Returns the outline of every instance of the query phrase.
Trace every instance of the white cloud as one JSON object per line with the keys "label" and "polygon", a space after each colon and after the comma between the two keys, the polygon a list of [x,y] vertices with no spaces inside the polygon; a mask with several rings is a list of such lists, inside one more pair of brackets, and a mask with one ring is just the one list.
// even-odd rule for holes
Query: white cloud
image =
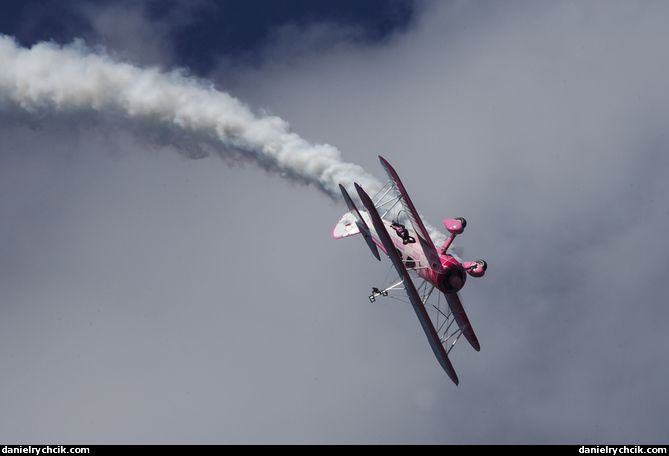
{"label": "white cloud", "polygon": [[[401,175],[419,210],[431,221],[462,215],[471,223],[458,241],[466,255],[489,260],[488,276],[470,281],[461,294],[483,346],[480,353],[458,346],[452,357],[462,383],[454,388],[440,371],[410,310],[392,302],[371,306],[364,296],[383,278],[390,264],[373,261],[362,242],[329,240],[330,231],[343,208],[318,194],[251,167],[228,169],[215,160],[185,160],[165,146],[146,154],[144,142],[120,130],[117,135],[68,119],[44,119],[32,130],[15,123],[2,135],[2,211],[12,216],[3,225],[2,263],[15,265],[1,283],[12,299],[4,304],[0,345],[8,374],[1,398],[11,412],[0,425],[15,440],[152,443],[524,443],[663,442],[668,412],[662,393],[666,384],[666,245],[661,238],[668,219],[665,149],[667,57],[664,3],[457,3],[430,3],[412,30],[377,48],[345,44],[312,56],[307,50],[290,66],[270,62],[259,70],[238,69],[232,86],[238,98],[288,120],[295,131],[312,142],[335,144],[346,159],[381,177],[376,155],[385,155]],[[119,160],[97,149],[115,150]]]}

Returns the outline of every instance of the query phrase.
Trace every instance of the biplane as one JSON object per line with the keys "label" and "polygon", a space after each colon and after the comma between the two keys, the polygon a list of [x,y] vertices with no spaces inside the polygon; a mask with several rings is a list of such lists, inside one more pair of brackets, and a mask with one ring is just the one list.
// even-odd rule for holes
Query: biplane
{"label": "biplane", "polygon": [[397,173],[383,157],[379,156],[380,161],[390,179],[374,197],[370,197],[361,186],[355,183],[354,187],[362,205],[359,209],[345,188],[340,184],[340,189],[349,210],[339,221],[332,232],[332,237],[337,239],[361,234],[376,259],[381,260],[379,249],[388,256],[400,280],[382,289],[374,287],[369,298],[372,303],[380,296],[399,291],[411,304],[425,333],[436,358],[451,380],[457,385],[459,380],[448,356],[462,335],[476,351],[480,350],[479,342],[457,293],[464,287],[467,276],[483,277],[488,265],[482,260],[462,262],[452,250],[453,240],[465,230],[466,222],[463,218],[447,219],[442,222],[450,234],[439,248],[434,244],[433,238],[442,235],[434,230],[428,230],[419,215]]}

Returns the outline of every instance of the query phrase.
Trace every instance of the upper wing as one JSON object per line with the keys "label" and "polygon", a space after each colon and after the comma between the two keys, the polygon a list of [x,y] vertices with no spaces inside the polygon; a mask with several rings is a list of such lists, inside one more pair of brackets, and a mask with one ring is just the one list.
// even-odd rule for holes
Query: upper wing
{"label": "upper wing", "polygon": [[[405,189],[397,173],[392,167],[383,157],[379,156],[381,163],[392,182],[395,188],[399,194],[404,208],[408,214],[414,229],[430,265],[434,268],[440,265],[439,255],[423,223]],[[475,350],[479,351],[480,347],[479,343],[457,294],[445,294],[450,309],[458,325],[462,330],[465,337],[470,343]]]}
{"label": "upper wing", "polygon": [[403,281],[404,287],[425,333],[432,349],[440,364],[453,382],[457,385],[459,381],[457,376],[431,320],[406,268],[403,263],[371,199],[363,189],[357,184],[355,184],[356,189],[371,219],[378,236],[394,266]]}
{"label": "upper wing", "polygon": [[383,157],[379,156],[380,161],[393,185],[400,196],[401,201],[404,208],[408,214],[413,227],[420,242],[422,248],[429,263],[433,269],[440,267],[439,254],[410,198],[409,197],[397,173],[387,161]]}

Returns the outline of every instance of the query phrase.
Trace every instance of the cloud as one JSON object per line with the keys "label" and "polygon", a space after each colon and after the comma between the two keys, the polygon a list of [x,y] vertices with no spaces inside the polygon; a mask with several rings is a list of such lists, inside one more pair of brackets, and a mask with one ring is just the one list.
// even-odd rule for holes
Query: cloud
{"label": "cloud", "polygon": [[393,302],[372,306],[365,300],[370,287],[382,281],[391,265],[374,261],[361,241],[331,241],[329,233],[344,207],[253,166],[228,168],[213,160],[186,160],[163,142],[147,148],[131,125],[113,128],[102,120],[49,115],[31,123],[4,110],[2,153],[3,266],[3,288],[10,298],[4,302],[0,346],[7,363],[3,402],[9,412],[1,427],[16,441],[72,440],[96,443],[590,443],[664,442],[667,417],[664,389],[667,383],[666,288],[667,248],[662,239],[667,222],[666,82],[669,59],[660,44],[666,36],[664,3],[508,3],[426,2],[412,27],[377,46],[341,40],[312,54],[308,46],[287,66],[279,58],[292,44],[276,42],[261,66],[236,68],[232,78],[214,70],[211,75],[254,111],[263,109],[287,121],[310,144],[335,144],[345,158],[381,177],[376,155],[383,154],[399,172],[419,210],[428,221],[463,215],[470,223],[458,242],[465,256],[488,260],[487,277],[469,281],[461,295],[482,345],[480,354],[459,345],[451,354],[462,383],[453,388],[433,358],[411,310]]}
{"label": "cloud", "polygon": [[[116,2],[109,4],[84,4],[82,8],[83,15],[89,22],[91,29],[87,37],[91,44],[101,46],[126,60],[132,61],[145,66],[150,65],[171,65],[174,60],[173,50],[168,44],[171,38],[170,31],[180,24],[188,23],[192,16],[191,11],[183,4],[174,4],[176,7],[157,17],[147,12],[151,3],[143,2]],[[202,2],[190,2],[191,8],[196,6]]]}
{"label": "cloud", "polygon": [[[520,3],[509,6],[453,4],[430,9],[415,29],[388,46],[315,56],[296,68],[266,67],[237,90],[248,100],[264,99],[274,112],[291,119],[293,126],[359,157],[359,162],[371,171],[376,153],[382,153],[398,169],[420,211],[432,222],[446,216],[464,216],[471,222],[459,242],[467,254],[487,259],[490,266],[486,279],[470,283],[462,294],[479,334],[483,334],[481,355],[455,354],[457,372],[470,371],[470,382],[486,382],[486,406],[467,392],[437,394],[445,407],[466,414],[454,432],[444,431],[443,441],[480,442],[488,433],[495,442],[582,442],[597,435],[615,438],[613,429],[651,439],[662,431],[639,427],[626,432],[614,417],[637,399],[647,405],[630,421],[647,426],[643,413],[663,413],[643,398],[642,385],[656,392],[661,383],[636,373],[646,368],[662,378],[667,356],[650,348],[665,344],[660,322],[665,320],[666,287],[658,287],[656,269],[665,270],[666,248],[660,238],[668,213],[661,203],[667,192],[663,171],[667,169],[663,83],[668,71],[665,51],[649,44],[662,39],[664,6],[619,4],[611,11],[567,1],[547,8]],[[454,425],[443,413],[433,420]],[[618,406],[607,401],[611,394],[620,398]]]}

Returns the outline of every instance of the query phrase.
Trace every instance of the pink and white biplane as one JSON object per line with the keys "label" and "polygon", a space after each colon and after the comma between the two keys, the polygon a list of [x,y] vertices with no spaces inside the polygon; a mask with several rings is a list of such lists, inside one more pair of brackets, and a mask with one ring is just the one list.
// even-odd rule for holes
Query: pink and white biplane
{"label": "pink and white biplane", "polygon": [[357,182],[355,188],[364,208],[358,208],[344,187],[340,184],[340,189],[349,209],[335,226],[331,237],[337,239],[361,234],[375,257],[380,260],[378,249],[382,250],[390,259],[399,276],[399,281],[383,289],[374,288],[369,298],[373,303],[378,296],[386,296],[402,287],[420,322],[432,349],[440,364],[456,386],[460,382],[448,356],[462,334],[476,351],[480,351],[480,345],[458,296],[468,276],[479,277],[484,276],[487,266],[484,260],[462,262],[452,251],[451,246],[456,236],[462,234],[467,222],[461,218],[444,220],[444,225],[450,235],[441,246],[437,248],[414,206],[396,172],[384,158],[378,156],[389,178],[389,182],[372,199]]}

